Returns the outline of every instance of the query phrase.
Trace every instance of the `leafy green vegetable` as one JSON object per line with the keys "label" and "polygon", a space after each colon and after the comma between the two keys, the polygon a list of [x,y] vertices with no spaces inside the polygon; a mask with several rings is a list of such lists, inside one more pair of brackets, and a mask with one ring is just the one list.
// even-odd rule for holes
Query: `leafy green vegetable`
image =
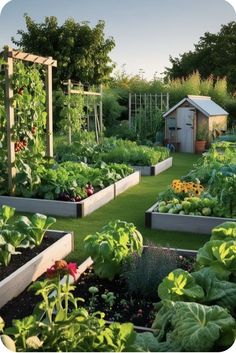
{"label": "leafy green vegetable", "polygon": [[199,285],[203,288],[204,292],[204,297],[201,301],[207,305],[212,304],[216,304],[228,309],[232,311],[236,306],[236,283],[231,282],[222,280],[218,278],[215,272],[211,268],[207,267],[203,268],[196,272],[193,272],[192,275],[197,283]]}
{"label": "leafy green vegetable", "polygon": [[226,280],[228,279],[230,274],[236,274],[236,241],[229,241],[227,242],[219,240],[211,240],[206,243],[203,247],[199,249],[196,260],[196,263],[199,268],[204,267],[209,267],[214,270],[219,277]]}
{"label": "leafy green vegetable", "polygon": [[17,226],[18,229],[23,232],[26,232],[31,243],[35,245],[40,245],[42,241],[46,231],[50,226],[56,222],[56,218],[48,217],[44,215],[37,213],[31,217],[31,221],[28,217],[24,216],[19,217],[18,221],[16,222]]}
{"label": "leafy green vegetable", "polygon": [[195,281],[194,277],[186,271],[180,269],[176,269],[167,276],[161,283],[158,288],[158,294],[161,299],[169,299],[173,301],[191,301],[195,300],[198,301],[204,297],[204,293],[202,289]]}
{"label": "leafy green vegetable", "polygon": [[227,241],[232,240],[236,240],[236,222],[225,222],[213,228],[212,233],[210,240],[222,240]]}
{"label": "leafy green vegetable", "polygon": [[192,302],[172,302],[168,300],[162,301],[162,307],[158,312],[152,327],[156,330],[157,338],[159,342],[163,342],[170,345],[170,351],[185,351],[189,352],[198,351],[214,351],[215,346],[229,347],[234,341],[234,332],[236,324],[234,318],[230,315],[226,309],[216,305],[212,306],[208,306]]}
{"label": "leafy green vegetable", "polygon": [[91,256],[94,262],[94,269],[96,274],[100,277],[112,280],[116,274],[120,274],[122,267],[122,262],[129,257],[132,253],[136,252],[141,256],[143,242],[141,234],[137,230],[135,226],[131,223],[124,222],[116,219],[116,221],[110,222],[94,235],[88,235],[84,240],[84,245],[85,251],[88,256]]}

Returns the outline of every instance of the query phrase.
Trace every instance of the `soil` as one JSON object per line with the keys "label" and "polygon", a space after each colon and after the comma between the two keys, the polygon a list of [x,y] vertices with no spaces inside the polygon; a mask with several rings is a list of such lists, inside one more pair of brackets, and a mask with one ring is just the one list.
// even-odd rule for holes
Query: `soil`
{"label": "soil", "polygon": [[[117,276],[111,281],[98,278],[91,268],[81,276],[74,292],[75,297],[82,297],[85,301],[82,305],[90,312],[100,311],[105,313],[105,320],[111,321],[128,322],[132,322],[135,326],[151,327],[153,321],[155,317],[154,302],[159,300],[158,295],[154,300],[150,298],[145,298],[137,294],[129,294],[127,291],[126,285],[124,280]],[[110,305],[100,296],[109,292],[113,292],[115,297],[113,305]],[[99,292],[93,296],[89,291],[90,286],[98,288]]]}
{"label": "soil", "polygon": [[40,246],[37,246],[32,249],[28,248],[24,249],[20,249],[21,254],[17,255],[12,255],[11,261],[9,265],[7,267],[3,266],[0,266],[0,281],[2,280],[11,274],[27,262],[36,256],[51,245],[56,241],[56,239],[48,238],[45,234],[43,241]]}
{"label": "soil", "polygon": [[[75,297],[80,297],[84,299],[85,303],[79,302],[78,304],[85,307],[90,312],[100,311],[105,313],[105,320],[111,321],[130,322],[137,326],[147,327],[151,327],[153,321],[155,317],[156,311],[155,313],[154,303],[159,301],[158,295],[156,298],[144,298],[139,295],[130,295],[127,291],[125,283],[119,276],[115,277],[113,281],[98,278],[91,267],[80,277],[73,293]],[[32,314],[35,306],[41,300],[41,296],[35,296],[34,292],[26,290],[17,297],[8,302],[4,307],[0,309],[0,316],[4,319],[6,328],[7,327],[11,326],[13,319],[21,319]],[[189,259],[182,256],[179,264],[177,265],[186,270],[191,270],[194,261],[194,257]],[[113,292],[115,297],[114,304],[110,306],[101,296],[103,294],[109,292]],[[89,290],[91,286],[99,288],[98,294],[93,297]],[[38,280],[42,280],[46,277],[44,273]]]}

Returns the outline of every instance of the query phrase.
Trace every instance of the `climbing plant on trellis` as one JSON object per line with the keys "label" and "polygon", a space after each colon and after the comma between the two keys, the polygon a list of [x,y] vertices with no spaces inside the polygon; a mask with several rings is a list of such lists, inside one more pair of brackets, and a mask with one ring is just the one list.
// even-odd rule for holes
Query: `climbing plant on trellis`
{"label": "climbing plant on trellis", "polygon": [[[47,58],[27,53],[20,52],[7,47],[4,54],[5,58],[5,112],[3,107],[0,102],[0,110],[2,110],[1,129],[3,151],[6,147],[7,157],[8,188],[10,193],[15,193],[15,188],[16,180],[21,174],[17,175],[17,171],[21,170],[22,174],[29,172],[28,162],[30,158],[36,159],[43,156],[43,150],[46,144],[46,157],[53,157],[53,130],[52,107],[52,67],[57,66],[57,62],[51,57]],[[40,68],[44,66],[44,70],[39,71],[36,65]],[[42,139],[46,132],[45,145]],[[42,79],[43,73],[45,76],[45,85]],[[29,173],[29,179],[33,175]],[[3,130],[6,126],[6,132]],[[29,63],[35,64],[30,66]],[[4,136],[5,138],[5,147],[4,144]],[[33,176],[37,179],[37,175]]]}

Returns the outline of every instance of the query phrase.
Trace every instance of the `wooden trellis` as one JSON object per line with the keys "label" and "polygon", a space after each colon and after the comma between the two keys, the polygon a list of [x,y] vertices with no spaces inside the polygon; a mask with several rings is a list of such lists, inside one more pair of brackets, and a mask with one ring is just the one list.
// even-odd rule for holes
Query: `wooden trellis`
{"label": "wooden trellis", "polygon": [[142,110],[144,120],[147,119],[148,115],[152,112],[159,110],[163,112],[169,109],[169,93],[163,94],[164,93],[156,94],[145,93],[143,94],[133,93],[129,93],[129,127],[134,129],[137,116],[141,114],[140,113]]}
{"label": "wooden trellis", "polygon": [[[83,95],[89,97],[100,97],[99,108],[99,110],[95,99],[93,103],[94,121],[95,129],[96,141],[99,142],[99,138],[102,134],[103,130],[103,119],[102,98],[102,85],[100,85],[100,92],[88,91],[84,91],[86,90],[82,89],[81,84],[71,83],[73,82],[69,79],[68,81],[64,83],[67,87],[67,94],[69,95],[74,94],[78,94]],[[90,126],[89,110],[87,106],[87,123],[88,131]],[[72,135],[70,123],[69,125],[69,129],[68,133],[69,137],[69,142],[71,145],[71,133]]]}
{"label": "wooden trellis", "polygon": [[46,133],[46,155],[49,157],[53,157],[53,118],[52,95],[52,67],[57,67],[57,61],[50,57],[43,57],[15,50],[9,47],[7,47],[5,51],[6,65],[5,75],[6,95],[5,108],[6,106],[7,128],[7,140],[8,162],[8,185],[10,193],[14,193],[15,188],[14,181],[16,175],[15,160],[15,155],[14,142],[12,137],[12,133],[15,121],[14,122],[13,90],[11,82],[12,81],[13,73],[14,60],[20,60],[34,63],[39,64],[46,66],[46,80],[45,84],[46,90],[46,106],[47,110]]}

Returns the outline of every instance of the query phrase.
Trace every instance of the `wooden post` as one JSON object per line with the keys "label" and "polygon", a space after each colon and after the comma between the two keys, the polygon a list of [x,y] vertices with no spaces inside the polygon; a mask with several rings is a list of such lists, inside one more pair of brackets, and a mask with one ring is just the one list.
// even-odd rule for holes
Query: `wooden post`
{"label": "wooden post", "polygon": [[102,137],[103,131],[103,111],[102,98],[103,92],[102,83],[100,86],[100,93],[101,97],[100,95],[99,111],[100,127],[100,137]]}
{"label": "wooden post", "polygon": [[166,110],[169,110],[169,93],[167,93],[167,105]]}
{"label": "wooden post", "polygon": [[[47,146],[46,149],[46,156],[49,157],[53,157],[53,118],[52,99],[52,66],[48,65],[46,69],[46,98],[47,114],[46,133]],[[50,60],[53,57],[49,57]]]}
{"label": "wooden post", "polygon": [[[68,115],[68,142],[70,146],[72,142],[72,135],[71,120],[71,116],[69,112]],[[68,92],[68,96],[70,100],[71,92],[71,81],[72,80],[68,79],[68,88],[67,86]],[[68,109],[70,109],[70,101],[68,104]]]}
{"label": "wooden post", "polygon": [[99,143],[99,135],[98,124],[97,109],[96,101],[94,101],[94,117],[95,121],[94,119],[95,125],[95,131],[96,143]]}
{"label": "wooden post", "polygon": [[8,162],[8,186],[10,194],[14,194],[15,190],[15,178],[16,174],[15,161],[15,146],[14,142],[12,138],[12,130],[14,126],[14,119],[13,96],[13,89],[11,83],[13,72],[13,58],[9,56],[12,50],[13,49],[9,48],[6,51],[7,58],[6,59],[7,63],[5,71],[6,83],[6,99],[5,104],[6,108],[7,126],[7,140]]}
{"label": "wooden post", "polygon": [[130,130],[132,125],[131,118],[131,102],[132,96],[131,98],[131,93],[129,93],[129,128]]}

